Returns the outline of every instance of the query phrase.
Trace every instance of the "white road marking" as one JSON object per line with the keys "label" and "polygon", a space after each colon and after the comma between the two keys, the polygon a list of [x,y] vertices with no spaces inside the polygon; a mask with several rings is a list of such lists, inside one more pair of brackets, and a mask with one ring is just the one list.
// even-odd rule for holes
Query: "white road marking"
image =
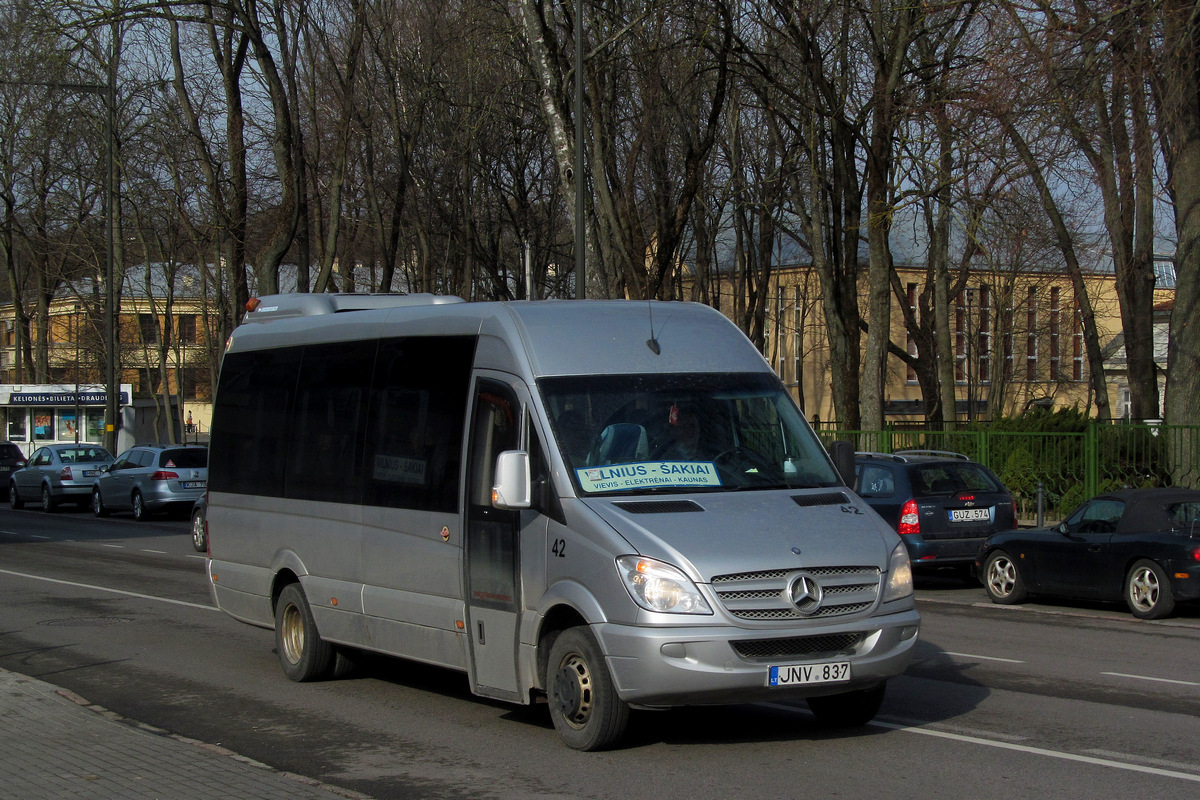
{"label": "white road marking", "polygon": [[142,549],[141,553],[142,552],[150,553],[155,554],[167,554],[166,551],[157,550],[151,549]]}
{"label": "white road marking", "polygon": [[[946,739],[971,744],[1026,753],[1033,755],[1161,776],[1200,783],[1200,774],[1174,769],[1169,769],[1130,762],[1146,759],[1134,755],[1103,751],[1088,751],[1112,757],[1100,757],[1071,753],[998,740],[998,734],[968,735],[930,728],[923,723],[891,723],[876,719],[866,724],[874,727]],[[775,703],[765,703],[762,705],[802,713],[808,712],[806,708]]]}
{"label": "white road marking", "polygon": [[[1200,775],[1192,773],[1132,763],[1111,758],[1102,758],[1051,750],[1044,748],[946,732],[923,727],[917,727],[873,721],[869,725],[893,730],[930,736],[984,746],[1015,751],[1052,758],[1190,781],[1200,783]],[[1113,754],[1125,759],[1132,759],[1137,757],[1123,754]]]}
{"label": "white road marking", "polygon": [[111,593],[135,598],[155,601],[204,610],[221,611],[216,606],[199,604],[121,590],[100,586],[46,577],[0,569],[0,573],[23,578],[79,588]]}
{"label": "white road marking", "polygon": [[960,653],[945,651],[946,655],[962,658],[978,659],[983,660],[1019,664],[1027,663],[1026,661],[1006,658],[985,656],[981,655]]}
{"label": "white road marking", "polygon": [[1113,672],[1101,672],[1102,675],[1165,683],[1188,686],[1200,686],[1200,682],[1196,682],[1170,679],[1139,675]]}

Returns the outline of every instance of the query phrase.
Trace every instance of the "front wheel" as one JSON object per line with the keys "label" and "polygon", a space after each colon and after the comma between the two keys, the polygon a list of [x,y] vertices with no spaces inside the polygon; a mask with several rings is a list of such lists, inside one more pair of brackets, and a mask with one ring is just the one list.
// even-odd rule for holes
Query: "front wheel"
{"label": "front wheel", "polygon": [[629,706],[618,697],[602,653],[593,635],[586,628],[576,627],[562,632],[551,645],[545,682],[552,721],[564,743],[573,749],[591,751],[606,749],[615,745],[624,733],[628,722]]}
{"label": "front wheel", "polygon": [[1154,561],[1143,559],[1134,564],[1127,576],[1125,586],[1125,600],[1133,615],[1141,619],[1158,619],[1169,616],[1174,610],[1175,602],[1167,575],[1163,569]]}
{"label": "front wheel", "polygon": [[1005,605],[1021,603],[1027,598],[1028,594],[1016,563],[1012,559],[1004,550],[997,550],[990,554],[985,562],[984,573],[984,586],[991,600],[995,603]]}
{"label": "front wheel", "polygon": [[16,483],[11,481],[9,489],[9,503],[11,508],[15,510],[23,509],[24,505],[24,501],[19,494]]}
{"label": "front wheel", "polygon": [[869,689],[857,690],[839,694],[806,698],[807,704],[821,726],[832,728],[846,728],[863,726],[875,717],[884,699],[886,683]]}
{"label": "front wheel", "polygon": [[301,586],[297,583],[291,583],[283,589],[277,602],[275,618],[276,649],[282,668],[289,679],[299,682],[318,680],[328,677],[334,664],[335,649],[320,637],[311,611]]}

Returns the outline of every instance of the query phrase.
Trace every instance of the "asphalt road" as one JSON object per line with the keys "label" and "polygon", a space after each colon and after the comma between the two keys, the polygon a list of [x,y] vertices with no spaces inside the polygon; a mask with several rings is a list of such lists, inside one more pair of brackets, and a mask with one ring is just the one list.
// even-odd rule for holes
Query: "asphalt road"
{"label": "asphalt road", "polygon": [[981,588],[950,579],[921,579],[917,595],[924,625],[916,659],[904,677],[893,680],[878,720],[856,732],[835,734],[819,730],[803,705],[764,704],[635,713],[627,747],[608,753],[582,754],[560,745],[544,706],[518,707],[472,697],[462,674],[391,659],[368,657],[346,678],[317,684],[293,684],[284,678],[273,651],[273,633],[244,625],[211,608],[201,555],[192,551],[186,519],[136,523],[126,515],[100,520],[84,512],[0,511],[0,666],[62,686],[123,715],[376,798],[621,798],[649,794],[662,798],[1025,798],[1193,798],[1200,789],[1200,611],[1190,608],[1168,621],[1138,622],[1119,606],[1030,604],[1009,609],[990,605]]}

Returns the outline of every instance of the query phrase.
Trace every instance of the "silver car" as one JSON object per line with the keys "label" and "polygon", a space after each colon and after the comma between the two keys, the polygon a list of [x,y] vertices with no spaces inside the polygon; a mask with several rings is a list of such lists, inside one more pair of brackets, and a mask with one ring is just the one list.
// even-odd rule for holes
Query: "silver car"
{"label": "silver car", "polygon": [[113,511],[129,510],[141,522],[154,512],[190,509],[206,490],[208,454],[207,446],[147,444],[133,447],[123,453],[94,479],[91,490],[91,506],[95,516],[104,516]]}
{"label": "silver car", "polygon": [[48,512],[54,511],[60,503],[67,502],[82,506],[87,504],[93,483],[107,465],[113,461],[111,454],[101,446],[86,444],[56,444],[42,447],[34,452],[25,467],[12,472],[9,482],[9,500],[12,508],[17,509],[39,497],[42,509]]}

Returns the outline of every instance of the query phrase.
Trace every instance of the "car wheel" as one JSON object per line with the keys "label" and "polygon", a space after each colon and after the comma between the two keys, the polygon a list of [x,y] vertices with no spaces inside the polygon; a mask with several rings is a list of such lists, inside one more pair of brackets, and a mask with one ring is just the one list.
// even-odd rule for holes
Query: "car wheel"
{"label": "car wheel", "polygon": [[1125,583],[1125,600],[1133,615],[1141,619],[1158,619],[1169,616],[1173,612],[1175,604],[1168,577],[1163,569],[1154,561],[1144,559],[1135,563],[1128,573]]}
{"label": "car wheel", "polygon": [[207,535],[205,527],[205,518],[203,513],[197,511],[192,513],[191,519],[192,541],[194,549],[199,552],[205,552],[207,549]]}
{"label": "car wheel", "polygon": [[94,487],[91,500],[91,509],[96,517],[103,517],[108,515],[109,511],[104,504],[99,487]]}
{"label": "car wheel", "polygon": [[629,706],[618,697],[603,656],[593,635],[586,628],[576,627],[562,632],[554,641],[550,649],[545,683],[552,721],[564,743],[574,749],[586,751],[602,750],[614,746],[623,734],[628,722]]}
{"label": "car wheel", "polygon": [[1007,605],[1021,603],[1027,598],[1028,594],[1016,563],[1012,559],[1004,550],[997,550],[990,554],[985,562],[984,573],[984,584],[988,595],[994,603]]}
{"label": "car wheel", "polygon": [[313,616],[301,586],[297,582],[284,587],[277,602],[275,618],[276,650],[283,669],[289,679],[299,682],[318,680],[329,676],[335,663],[335,651],[333,646],[323,640],[318,633]]}
{"label": "car wheel", "polygon": [[49,485],[43,485],[41,493],[41,504],[43,512],[51,513],[57,510],[57,503],[50,489]]}
{"label": "car wheel", "polygon": [[131,503],[134,519],[140,522],[148,519],[149,513],[145,506],[143,499],[140,493],[135,491],[132,496]]}
{"label": "car wheel", "polygon": [[882,704],[885,695],[886,683],[872,688],[825,696],[810,697],[805,700],[820,725],[830,728],[843,728],[858,727],[866,724],[874,718]]}
{"label": "car wheel", "polygon": [[24,505],[24,501],[19,494],[16,484],[12,481],[9,488],[9,503],[11,508],[15,510],[21,509]]}

